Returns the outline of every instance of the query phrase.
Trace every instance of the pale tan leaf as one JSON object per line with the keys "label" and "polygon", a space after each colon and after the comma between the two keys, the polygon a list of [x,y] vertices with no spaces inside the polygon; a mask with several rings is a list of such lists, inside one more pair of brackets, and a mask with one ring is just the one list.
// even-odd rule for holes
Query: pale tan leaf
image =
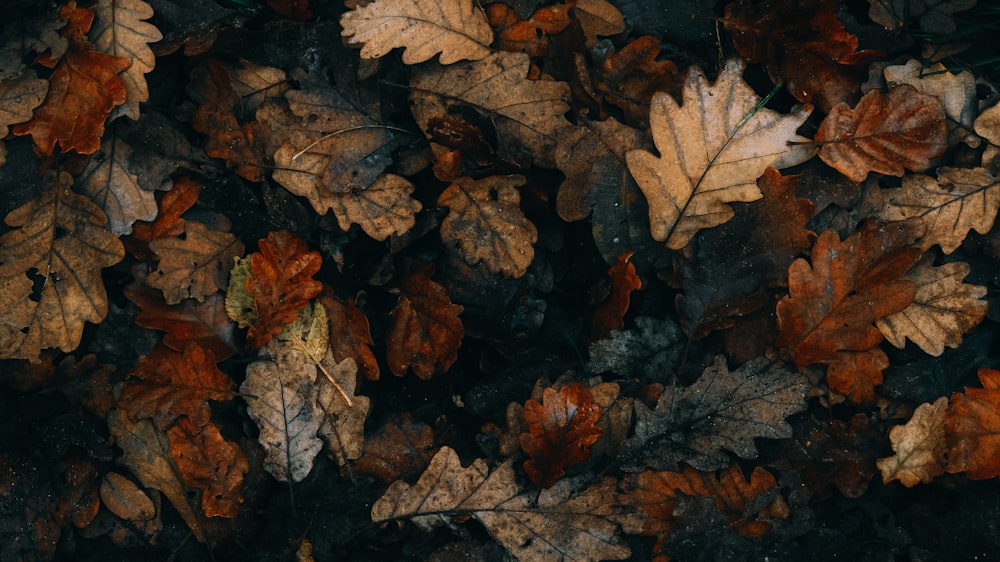
{"label": "pale tan leaf", "polygon": [[573,11],[583,30],[586,40],[586,46],[591,47],[596,44],[599,36],[605,36],[616,35],[625,31],[625,23],[621,12],[611,3],[606,0],[577,0],[573,6]]}
{"label": "pale tan leaf", "polygon": [[974,123],[974,129],[976,133],[984,138],[991,144],[995,146],[1000,146],[1000,104],[996,104],[984,110],[980,114],[976,119]]}
{"label": "pale tan leaf", "polygon": [[0,236],[0,358],[21,358],[36,362],[42,349],[56,347],[69,353],[79,344],[85,322],[100,323],[107,313],[107,297],[101,276],[101,269],[118,263],[124,256],[124,248],[119,239],[103,228],[106,221],[103,211],[87,198],[69,190],[73,178],[64,171],[49,190],[8,214],[5,223],[14,229]]}
{"label": "pale tan leaf", "polygon": [[6,137],[10,125],[26,122],[32,118],[33,112],[44,100],[48,87],[48,81],[41,79],[37,79],[34,71],[29,69],[17,77],[9,80],[0,81],[0,138]]}
{"label": "pale tan leaf", "polygon": [[700,69],[691,68],[683,92],[683,106],[679,106],[668,93],[656,93],[651,102],[650,125],[659,158],[643,150],[630,150],[626,155],[627,166],[648,200],[652,237],[673,249],[682,249],[699,230],[724,223],[735,214],[729,203],[753,201],[763,197],[756,183],[767,167],[782,168],[796,165],[810,158],[815,151],[807,144],[788,144],[792,142],[804,143],[809,140],[794,134],[810,113],[802,108],[788,115],[756,106],[761,99],[742,79],[744,64],[732,58],[725,65],[714,85],[709,83]]}
{"label": "pale tan leaf", "polygon": [[940,168],[937,179],[926,175],[910,174],[903,177],[901,187],[882,191],[886,205],[882,211],[882,217],[887,220],[899,220],[920,216],[927,228],[925,235],[919,240],[919,245],[926,249],[938,243],[946,255],[958,248],[971,229],[983,235],[991,231],[1000,203],[1000,181],[984,168]]}
{"label": "pale tan leaf", "polygon": [[159,258],[158,267],[145,279],[148,285],[162,290],[167,304],[176,304],[186,298],[193,298],[201,303],[208,296],[227,286],[229,273],[234,259],[244,253],[243,243],[231,233],[212,230],[204,224],[194,221],[185,221],[185,238],[171,237],[161,238],[150,242],[150,247]]}
{"label": "pale tan leaf", "polygon": [[442,220],[440,236],[446,245],[456,245],[464,259],[470,264],[482,263],[487,271],[517,278],[524,275],[534,258],[533,244],[537,241],[537,230],[519,208],[520,194],[517,188],[525,182],[524,176],[513,175],[509,176],[490,176],[477,181],[467,177],[459,178],[439,196],[438,203],[449,208],[449,214]]}
{"label": "pale tan leaf", "polygon": [[878,459],[875,463],[882,474],[884,484],[898,479],[905,487],[912,487],[919,483],[929,483],[937,476],[945,472],[945,453],[947,448],[945,425],[946,411],[948,407],[948,397],[941,397],[933,403],[924,403],[917,407],[907,424],[894,426],[890,431],[889,436],[895,455]]}
{"label": "pale tan leaf", "polygon": [[277,97],[284,93],[289,87],[286,74],[283,70],[277,68],[257,65],[249,61],[240,59],[241,66],[230,70],[231,83],[241,102],[241,112],[247,115],[254,114],[267,99]]}
{"label": "pale tan leaf", "polygon": [[962,283],[970,271],[970,266],[964,262],[951,262],[938,267],[933,266],[933,254],[927,254],[903,277],[916,285],[916,290],[912,303],[903,310],[877,321],[876,325],[888,341],[898,348],[904,348],[907,337],[925,352],[933,356],[940,356],[946,347],[957,348],[961,343],[963,335],[979,324],[987,313],[988,303],[982,299],[987,293],[986,287]]}
{"label": "pale tan leaf", "polygon": [[463,59],[476,60],[490,55],[489,45],[493,42],[493,33],[482,10],[470,0],[375,0],[341,15],[342,34],[353,44],[362,44],[361,57],[367,59],[381,58],[395,48],[405,47],[402,60],[405,64],[414,64],[426,61],[441,52],[439,62],[444,66]]}
{"label": "pale tan leaf", "polygon": [[116,516],[130,523],[150,537],[156,535],[162,528],[162,523],[159,517],[159,510],[147,494],[132,481],[117,472],[109,472],[102,480],[100,490],[101,503]]}
{"label": "pale tan leaf", "polygon": [[[341,466],[360,457],[364,447],[364,425],[370,406],[370,399],[365,396],[355,396],[357,381],[357,365],[353,358],[346,358],[338,363],[330,349],[322,360],[323,369],[339,384],[339,389],[327,381],[319,380],[318,404],[324,415],[318,434],[326,443],[327,450],[332,458]],[[348,404],[347,396],[352,400]]]}
{"label": "pale tan leaf", "polygon": [[955,74],[949,72],[946,66],[940,63],[928,66],[915,59],[911,59],[904,65],[889,65],[882,71],[889,88],[902,84],[908,84],[916,89],[919,93],[933,96],[940,101],[948,118],[949,138],[953,145],[963,141],[973,147],[977,147],[980,140],[971,132],[978,110],[978,101],[976,93],[976,78],[971,72],[965,71]]}
{"label": "pale tan leaf", "polygon": [[132,148],[120,139],[111,136],[104,139],[100,151],[95,154],[79,181],[81,190],[102,208],[109,218],[108,230],[117,235],[131,234],[133,223],[137,220],[150,221],[156,218],[158,210],[153,191],[144,190],[138,183],[138,176],[130,171],[129,165],[132,155]]}
{"label": "pale tan leaf", "polygon": [[416,222],[416,214],[421,208],[420,202],[413,198],[414,185],[404,177],[393,174],[384,174],[366,189],[329,196],[327,204],[337,218],[338,223],[342,229],[347,230],[351,224],[358,224],[366,234],[377,240],[384,240],[394,234],[402,234],[410,230]]}
{"label": "pale tan leaf", "polygon": [[99,0],[94,7],[94,22],[89,35],[97,51],[112,56],[126,58],[131,61],[131,66],[120,75],[125,84],[126,98],[124,105],[114,111],[136,120],[140,117],[139,104],[148,100],[149,96],[145,75],[154,69],[156,59],[148,44],[162,40],[162,34],[155,26],[145,21],[154,15],[152,7],[143,0]]}
{"label": "pale tan leaf", "polygon": [[496,127],[499,157],[511,161],[534,160],[537,164],[547,167],[555,167],[555,150],[560,140],[559,133],[572,125],[563,116],[568,110],[569,86],[563,82],[527,79],[530,62],[529,56],[523,53],[497,52],[480,61],[466,62],[450,66],[428,65],[419,68],[411,80],[413,114],[422,131],[428,131],[430,118],[446,116],[452,107],[476,108]]}

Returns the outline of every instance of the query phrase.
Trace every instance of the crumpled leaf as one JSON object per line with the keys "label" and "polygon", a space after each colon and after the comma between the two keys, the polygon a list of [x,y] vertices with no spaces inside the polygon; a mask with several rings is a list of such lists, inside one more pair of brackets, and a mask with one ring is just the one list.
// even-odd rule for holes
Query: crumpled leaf
{"label": "crumpled leaf", "polygon": [[371,476],[388,484],[396,480],[418,476],[428,465],[439,449],[435,444],[433,429],[428,425],[415,419],[410,412],[395,415],[384,421],[378,429],[368,435],[363,444],[363,453],[352,465],[352,472]]}
{"label": "crumpled leaf", "polygon": [[126,88],[118,73],[130,68],[130,59],[98,53],[85,36],[94,19],[94,12],[84,8],[76,8],[74,1],[60,8],[60,17],[69,21],[60,33],[69,40],[69,47],[49,79],[49,89],[44,102],[35,111],[32,119],[13,128],[14,135],[32,135],[35,145],[42,154],[51,155],[57,142],[64,153],[72,149],[82,154],[93,153],[99,149],[106,119],[114,108],[126,101]]}
{"label": "crumpled leaf", "polygon": [[812,148],[805,144],[791,145],[787,143],[807,141],[794,133],[810,114],[802,108],[784,116],[775,111],[756,107],[760,98],[742,81],[743,63],[737,60],[728,60],[716,82],[710,85],[701,71],[695,67],[689,71],[683,94],[684,105],[680,106],[667,94],[656,94],[651,102],[650,123],[659,158],[643,150],[631,150],[626,155],[628,167],[648,200],[652,237],[673,249],[682,249],[700,229],[720,225],[735,214],[729,203],[736,201],[754,201],[762,196],[755,182],[767,167],[783,168],[803,162],[812,156]]}
{"label": "crumpled leaf", "polygon": [[466,177],[459,178],[441,193],[437,204],[449,207],[449,214],[442,220],[440,234],[445,245],[456,245],[465,260],[471,265],[480,263],[490,272],[516,278],[524,275],[534,258],[533,244],[537,241],[537,230],[519,208],[520,194],[517,187],[524,184],[525,178],[519,175],[504,176],[496,175],[477,180]]}
{"label": "crumpled leaf", "polygon": [[478,459],[465,469],[454,450],[443,446],[415,485],[395,481],[372,508],[372,519],[376,524],[405,518],[425,530],[450,522],[450,515],[471,515],[483,525],[493,538],[519,560],[543,562],[617,560],[627,559],[632,553],[617,535],[619,527],[628,532],[638,532],[645,518],[633,507],[623,504],[615,491],[613,479],[605,479],[581,492],[572,494],[567,484],[537,493],[519,493],[510,461],[489,472],[484,460]]}
{"label": "crumpled leaf", "polygon": [[355,396],[357,380],[357,365],[352,358],[346,358],[338,363],[335,359],[332,351],[328,350],[320,366],[338,385],[319,383],[317,403],[324,415],[318,434],[327,444],[326,448],[338,465],[343,466],[350,460],[358,459],[362,454],[365,441],[364,426],[371,402],[367,396]]}
{"label": "crumpled leaf", "polygon": [[923,253],[920,249],[911,245],[925,230],[918,218],[906,221],[884,224],[869,220],[856,232],[841,242],[833,229],[821,233],[812,250],[812,265],[800,257],[789,268],[789,294],[778,303],[776,308],[780,330],[776,345],[787,350],[799,366],[825,362],[828,366],[827,381],[831,389],[859,404],[874,398],[874,386],[882,382],[882,369],[888,365],[887,356],[876,347],[882,340],[882,335],[872,323],[904,309],[912,302],[916,287],[903,276]]}
{"label": "crumpled leaf", "polygon": [[957,27],[953,14],[962,11],[967,10],[975,6],[977,0],[869,0],[870,6],[868,14],[872,21],[882,25],[888,30],[894,30],[907,26],[909,18],[919,18],[919,26],[922,31],[941,35],[947,35],[955,32]]}
{"label": "crumpled leaf", "polygon": [[213,230],[200,222],[186,221],[184,228],[184,237],[165,237],[154,240],[148,245],[159,259],[157,267],[145,280],[148,285],[162,290],[167,304],[176,304],[187,298],[192,298],[200,302],[227,285],[232,261],[244,252],[243,243],[232,233]]}
{"label": "crumpled leaf", "polygon": [[157,216],[157,207],[153,191],[144,190],[138,183],[138,176],[132,171],[129,163],[132,155],[132,148],[116,136],[110,135],[102,143],[101,149],[90,162],[80,179],[80,186],[83,192],[103,209],[108,218],[108,230],[117,235],[132,233],[133,223],[138,220],[151,221]]}
{"label": "crumpled leaf", "polygon": [[883,190],[885,204],[881,216],[887,220],[900,220],[912,217],[921,217],[928,230],[919,242],[920,247],[927,249],[938,243],[945,254],[952,254],[972,230],[984,235],[992,229],[1000,203],[1000,181],[985,168],[956,168],[944,167],[939,169],[937,178],[919,174],[907,174],[903,178],[901,187]]}
{"label": "crumpled leaf", "polygon": [[792,428],[783,418],[806,409],[805,395],[809,385],[804,378],[763,358],[758,358],[730,372],[723,357],[717,356],[714,363],[707,368],[696,382],[687,387],[666,387],[652,410],[639,401],[635,402],[636,423],[635,434],[626,444],[622,466],[624,470],[637,472],[647,468],[658,470],[676,470],[679,462],[684,462],[699,470],[715,470],[729,466],[728,450],[745,459],[755,458],[757,454],[754,438],[782,439],[792,436]]}
{"label": "crumpled leaf", "polygon": [[361,57],[367,59],[381,58],[396,47],[405,47],[402,58],[403,64],[414,64],[426,61],[441,53],[439,64],[446,65],[465,59],[474,60],[484,58],[490,54],[489,46],[493,40],[493,34],[481,9],[470,0],[414,0],[402,2],[390,0],[376,0],[346,12],[341,16],[342,34],[353,44],[362,44]]}
{"label": "crumpled leaf", "polygon": [[41,349],[56,347],[68,352],[76,348],[82,335],[84,322],[101,323],[107,312],[107,299],[100,271],[119,262],[124,256],[124,249],[118,238],[104,229],[106,219],[103,212],[87,198],[70,191],[71,177],[63,171],[51,189],[8,214],[4,223],[15,229],[0,235],[0,358],[22,358],[37,363]]}
{"label": "crumpled leaf", "polygon": [[590,448],[601,436],[601,430],[595,425],[602,413],[602,408],[595,402],[590,390],[582,383],[574,383],[562,387],[558,392],[552,388],[545,388],[541,402],[529,399],[524,406],[524,415],[530,432],[520,434],[520,445],[530,459],[524,462],[524,469],[532,483],[543,488],[550,488],[565,475],[565,470],[590,458]]}
{"label": "crumpled leaf", "polygon": [[528,54],[500,51],[480,61],[461,63],[449,66],[427,65],[417,69],[409,85],[415,91],[411,96],[413,115],[421,130],[429,131],[428,123],[431,118],[449,114],[451,108],[475,108],[496,127],[499,158],[514,162],[532,160],[542,167],[555,167],[554,154],[560,140],[560,132],[570,126],[564,115],[568,110],[569,86],[562,82],[527,79],[530,61]]}
{"label": "crumpled leaf", "polygon": [[892,88],[885,94],[873,89],[864,95],[854,108],[843,102],[834,106],[821,123],[813,139],[820,146],[818,154],[826,164],[836,169],[854,182],[861,182],[872,172],[902,177],[905,168],[914,171],[922,171],[928,168],[932,159],[944,153],[947,148],[947,132],[946,117],[940,101],[935,97],[918,93],[911,85],[903,84]]}
{"label": "crumpled leaf", "polygon": [[123,81],[126,94],[124,104],[117,112],[136,121],[140,115],[139,104],[148,100],[149,96],[145,75],[153,70],[156,61],[153,53],[148,44],[159,42],[164,37],[155,26],[145,21],[154,15],[152,7],[143,0],[99,0],[94,6],[95,24],[89,35],[93,41],[96,51],[116,57],[122,57],[131,61],[131,65],[120,75]]}
{"label": "crumpled leaf", "polygon": [[[133,225],[133,237],[148,243],[153,240],[170,236],[180,236],[184,231],[185,219],[180,217],[196,203],[201,193],[201,184],[189,178],[182,178],[173,183],[170,190],[163,195],[158,207],[158,211],[154,221],[150,223],[143,222]],[[133,253],[133,247],[129,246],[129,251]],[[147,257],[143,254],[140,258]]]}
{"label": "crumpled leaf", "polygon": [[945,427],[948,445],[947,455],[948,461],[947,471],[951,473],[964,472],[968,478],[976,480],[1000,477],[1000,412],[1000,370],[982,368],[978,372],[978,376],[984,388],[966,388],[964,393],[956,393],[951,396],[950,405],[946,412]]}
{"label": "crumpled leaf", "polygon": [[897,425],[890,430],[889,436],[895,455],[878,459],[875,463],[882,474],[883,482],[887,483],[897,480],[907,487],[912,487],[919,483],[929,483],[937,476],[945,472],[946,433],[945,428],[946,411],[948,407],[948,397],[941,397],[933,403],[924,403],[917,407],[909,421],[902,425]]}
{"label": "crumpled leaf", "polygon": [[387,338],[387,359],[390,371],[397,376],[404,376],[409,370],[422,379],[429,379],[435,372],[446,372],[457,359],[458,350],[465,333],[460,317],[464,307],[452,303],[445,287],[433,281],[427,273],[416,272],[403,278],[400,289],[400,298],[391,314],[392,326]]}
{"label": "crumpled leaf", "polygon": [[951,262],[938,267],[933,266],[934,257],[929,253],[905,275],[905,279],[912,281],[917,287],[912,302],[906,309],[876,321],[876,326],[890,343],[898,348],[904,348],[907,337],[931,356],[940,356],[946,347],[957,348],[961,344],[962,336],[980,323],[986,315],[988,304],[983,298],[987,293],[986,287],[962,283],[972,268],[964,262]]}
{"label": "crumpled leaf", "polygon": [[202,490],[202,509],[207,517],[236,518],[239,514],[239,504],[243,503],[241,488],[244,476],[249,471],[249,463],[239,446],[224,439],[217,426],[211,423],[203,427],[195,426],[187,417],[182,417],[168,432],[171,454],[186,486]]}

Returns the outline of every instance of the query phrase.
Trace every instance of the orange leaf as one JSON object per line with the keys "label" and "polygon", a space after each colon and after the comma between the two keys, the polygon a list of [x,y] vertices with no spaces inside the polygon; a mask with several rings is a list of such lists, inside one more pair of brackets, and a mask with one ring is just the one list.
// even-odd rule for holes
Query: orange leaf
{"label": "orange leaf", "polygon": [[513,8],[503,3],[498,2],[487,5],[487,19],[498,35],[497,48],[506,51],[527,53],[531,56],[547,56],[550,47],[548,35],[555,35],[566,29],[570,23],[569,6],[560,4],[539,8],[529,20],[520,20]]}
{"label": "orange leaf", "polygon": [[602,94],[607,102],[622,109],[625,113],[626,121],[633,124],[643,124],[647,122],[652,95],[657,91],[668,92],[678,98],[683,81],[675,64],[670,61],[657,61],[663,44],[658,38],[651,36],[641,36],[626,45],[619,51],[609,53],[600,68],[594,86]]}
{"label": "orange leaf", "polygon": [[561,388],[558,392],[552,388],[545,388],[541,403],[529,399],[524,406],[524,415],[531,433],[522,433],[520,437],[521,448],[532,458],[524,462],[524,469],[533,483],[544,488],[549,488],[564,476],[566,468],[576,465],[588,459],[590,455],[590,447],[601,437],[601,430],[595,426],[601,415],[602,409],[594,400],[589,388],[580,383],[574,383]]}
{"label": "orange leaf", "polygon": [[404,376],[409,368],[421,379],[429,379],[434,373],[447,371],[457,359],[457,353],[464,335],[464,328],[459,317],[464,307],[452,303],[446,289],[431,279],[427,273],[420,272],[406,276],[401,283],[401,296],[392,314],[392,327],[387,340],[387,357],[390,371],[397,376]]}
{"label": "orange leaf", "polygon": [[322,291],[322,283],[311,278],[322,266],[322,258],[318,252],[311,251],[299,237],[285,230],[270,232],[267,238],[259,241],[260,252],[251,254],[251,276],[247,279],[246,286],[254,301],[254,307],[258,321],[248,329],[248,336],[254,348],[260,348],[298,316],[298,312]]}
{"label": "orange leaf", "polygon": [[947,121],[941,102],[932,96],[918,93],[912,86],[905,84],[891,88],[887,95],[875,90],[866,93],[852,110],[846,103],[837,104],[822,122],[814,138],[820,146],[818,154],[825,163],[839,171],[854,182],[862,182],[871,171],[888,175],[903,176],[904,168],[913,171],[921,171],[930,167],[930,160],[944,153],[947,148]]}
{"label": "orange leaf", "polygon": [[642,288],[642,282],[636,272],[635,267],[630,261],[633,252],[624,252],[618,256],[616,263],[609,269],[608,273],[611,278],[611,293],[606,301],[596,310],[592,319],[591,328],[592,340],[602,339],[608,336],[612,330],[622,330],[624,326],[624,316],[629,308],[631,292]]}
{"label": "orange leaf", "polygon": [[982,389],[966,387],[965,394],[956,393],[952,395],[945,419],[948,464],[947,471],[951,473],[964,471],[970,479],[985,479],[1000,476],[1000,370],[983,368],[978,371],[978,376],[983,385]]}
{"label": "orange leaf", "polygon": [[776,305],[780,331],[776,345],[786,349],[799,366],[825,362],[829,365],[828,380],[831,389],[858,403],[872,399],[874,386],[881,383],[881,369],[888,365],[885,354],[875,347],[884,339],[872,322],[907,308],[915,293],[915,284],[902,277],[923,252],[909,245],[923,234],[924,226],[918,219],[884,224],[869,221],[844,241],[840,241],[835,231],[828,230],[821,234],[812,250],[812,265],[800,258],[789,267],[789,294]]}
{"label": "orange leaf", "polygon": [[132,237],[145,242],[149,242],[164,237],[181,235],[184,231],[185,221],[180,216],[191,208],[197,201],[201,193],[201,185],[198,181],[188,178],[176,180],[170,191],[165,193],[159,203],[159,211],[155,220],[151,222],[138,221],[134,224]]}
{"label": "orange leaf", "polygon": [[239,123],[233,111],[240,103],[240,98],[234,86],[228,69],[217,60],[209,59],[192,71],[191,80],[201,103],[192,116],[192,127],[197,131],[209,136],[204,151],[210,156],[225,160],[227,165],[234,168],[235,173],[250,181],[261,181],[263,176],[260,157],[249,126],[245,127]]}
{"label": "orange leaf", "polygon": [[249,471],[249,463],[239,446],[224,439],[217,426],[211,423],[203,427],[197,427],[183,416],[168,432],[171,455],[187,487],[202,489],[202,508],[206,516],[234,518],[239,514],[239,504],[244,501],[240,490],[244,475]]}
{"label": "orange leaf", "polygon": [[47,156],[52,154],[56,143],[60,144],[63,153],[74,150],[82,154],[91,154],[99,149],[106,119],[113,108],[125,102],[126,96],[125,84],[118,74],[131,66],[129,59],[105,55],[94,51],[94,47],[85,37],[92,24],[94,15],[93,10],[77,8],[74,0],[60,9],[60,18],[69,21],[61,33],[69,42],[68,49],[49,79],[50,86],[44,102],[37,108],[31,121],[17,125],[11,131],[16,135],[31,134],[38,150]]}
{"label": "orange leaf", "polygon": [[195,426],[203,427],[210,422],[212,412],[207,400],[224,401],[232,399],[236,394],[233,381],[217,367],[213,353],[192,343],[185,348],[183,354],[169,350],[162,346],[157,346],[149,356],[143,358],[131,373],[135,379],[127,382],[122,389],[118,405],[134,422],[149,417],[158,430],[164,430],[180,416],[186,415]]}
{"label": "orange leaf", "polygon": [[371,349],[374,344],[371,334],[368,320],[364,313],[353,301],[342,301],[336,298],[331,289],[327,285],[317,300],[326,310],[328,320],[330,345],[336,358],[340,361],[351,357],[368,380],[379,380],[380,370],[374,354]]}

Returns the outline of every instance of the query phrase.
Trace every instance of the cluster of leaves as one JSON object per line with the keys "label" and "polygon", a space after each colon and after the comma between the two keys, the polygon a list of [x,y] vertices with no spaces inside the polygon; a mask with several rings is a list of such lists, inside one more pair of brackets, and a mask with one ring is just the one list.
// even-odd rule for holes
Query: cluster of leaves
{"label": "cluster of leaves", "polygon": [[963,54],[994,55],[964,40],[961,15],[995,22],[998,14],[971,1],[871,0],[869,13],[853,14],[837,0],[693,2],[685,18],[646,17],[657,3],[599,0],[475,2],[468,0],[380,0],[340,3],[276,0],[229,8],[208,0],[71,0],[65,3],[14,2],[0,44],[0,185],[7,228],[0,237],[0,418],[0,560],[109,558],[111,551],[251,559],[376,558],[393,549],[405,557],[543,560],[800,558],[821,551],[879,560],[894,553],[941,557],[944,540],[899,528],[878,528],[873,542],[853,539],[848,516],[819,530],[816,520],[839,506],[847,513],[870,496],[905,493],[919,483],[959,491],[1000,476],[1000,381],[995,310],[1000,237],[993,227],[1000,200],[1000,95],[991,78],[957,66]]}

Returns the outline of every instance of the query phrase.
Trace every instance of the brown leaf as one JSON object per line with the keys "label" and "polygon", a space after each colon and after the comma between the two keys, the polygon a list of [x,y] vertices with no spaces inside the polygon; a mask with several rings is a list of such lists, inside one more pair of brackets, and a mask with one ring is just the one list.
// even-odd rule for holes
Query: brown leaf
{"label": "brown leaf", "polygon": [[140,260],[152,259],[147,243],[157,239],[172,236],[179,236],[184,232],[185,220],[180,217],[196,203],[201,193],[201,183],[186,177],[176,180],[171,189],[164,193],[158,205],[158,212],[153,222],[138,221],[133,227],[132,238],[125,238],[128,251]]}
{"label": "brown leaf", "polygon": [[15,229],[0,235],[0,327],[0,358],[22,358],[37,362],[41,349],[53,347],[69,352],[79,344],[85,321],[100,323],[107,313],[107,298],[101,276],[101,269],[118,263],[124,256],[123,246],[116,237],[104,229],[105,214],[88,199],[70,191],[71,177],[65,171],[50,189],[7,215],[4,222]]}
{"label": "brown leaf", "polygon": [[945,430],[946,412],[948,408],[948,397],[941,397],[933,403],[924,403],[917,407],[909,421],[905,424],[896,426],[891,429],[889,436],[895,456],[877,459],[877,466],[882,474],[883,482],[888,483],[898,479],[905,487],[912,487],[919,483],[929,483],[937,476],[943,474],[945,470],[946,434]]}
{"label": "brown leaf", "polygon": [[610,2],[606,0],[575,0],[572,4],[572,14],[579,21],[585,36],[585,46],[592,47],[598,42],[597,36],[605,36],[616,35],[624,32],[626,28],[622,13]]}
{"label": "brown leaf", "polygon": [[364,440],[363,453],[351,466],[354,473],[368,475],[387,483],[416,476],[425,469],[438,449],[435,445],[433,430],[430,426],[417,420],[407,411],[386,420]]}
{"label": "brown leaf", "polygon": [[[15,78],[0,80],[0,139],[7,136],[9,126],[25,122],[31,119],[34,111],[44,100],[48,89],[48,81],[37,78],[34,70],[26,70]],[[6,149],[0,141],[0,166],[4,165],[6,157]]]}
{"label": "brown leaf", "polygon": [[548,56],[550,47],[550,39],[547,35],[557,35],[570,25],[569,4],[558,4],[541,7],[534,12],[530,19],[521,20],[513,9],[506,4],[498,2],[487,5],[486,14],[489,23],[498,33],[497,48],[505,51],[526,53],[534,57]]}
{"label": "brown leaf", "polygon": [[558,392],[552,388],[545,388],[541,403],[529,399],[524,406],[524,415],[530,431],[520,435],[520,445],[530,458],[524,464],[525,471],[536,486],[550,488],[565,475],[565,469],[576,465],[590,458],[590,447],[601,437],[601,431],[595,424],[601,416],[602,409],[594,400],[590,390],[581,383],[574,383],[563,387]]}
{"label": "brown leaf", "polygon": [[862,182],[870,172],[899,176],[904,175],[904,168],[913,171],[923,171],[929,167],[932,159],[944,153],[947,148],[947,130],[945,114],[940,101],[931,96],[919,93],[911,86],[904,84],[890,89],[886,95],[874,89],[864,95],[854,108],[843,102],[836,105],[822,121],[814,139],[819,146],[819,156],[823,161],[855,182]]}
{"label": "brown leaf", "polygon": [[325,308],[329,324],[330,345],[336,358],[341,359],[352,358],[368,380],[378,380],[380,376],[380,369],[372,349],[374,342],[372,338],[368,319],[353,300],[343,301],[337,299],[330,287],[324,285],[324,289],[316,301]]}
{"label": "brown leaf", "polygon": [[884,353],[876,348],[883,338],[873,322],[905,309],[912,301],[916,288],[904,275],[923,253],[920,249],[909,245],[923,234],[924,228],[918,220],[883,224],[871,220],[842,242],[832,229],[821,234],[812,251],[812,265],[800,258],[789,267],[789,295],[777,304],[780,333],[776,345],[785,348],[799,366],[815,363],[828,363],[827,381],[832,391],[845,394],[855,403],[869,402],[874,396],[874,386],[881,383],[881,371],[888,363]]}
{"label": "brown leaf", "polygon": [[93,153],[99,149],[106,119],[114,108],[126,101],[126,87],[119,74],[131,66],[129,59],[105,55],[96,51],[85,35],[93,23],[94,11],[76,7],[73,0],[60,9],[60,17],[69,21],[60,33],[69,40],[69,47],[49,79],[49,89],[43,104],[36,109],[32,119],[13,128],[14,135],[32,135],[36,147],[44,155],[52,155],[56,143],[60,144],[63,153],[74,150],[82,154]]}
{"label": "brown leaf", "polygon": [[112,376],[116,369],[113,365],[99,363],[95,354],[88,354],[78,360],[72,356],[64,358],[58,365],[59,374],[65,378],[61,390],[71,402],[82,404],[86,410],[99,418],[104,419],[115,404],[114,392],[111,384]]}
{"label": "brown leaf", "polygon": [[204,427],[209,423],[212,413],[208,401],[228,401],[236,395],[234,382],[217,367],[212,353],[192,343],[180,354],[159,345],[131,371],[132,378],[122,388],[118,403],[119,408],[133,420],[151,418],[157,430],[164,431],[180,416],[187,416],[195,426]]}
{"label": "brown leaf", "polygon": [[642,282],[636,272],[635,267],[630,261],[633,252],[626,252],[619,255],[616,263],[608,270],[608,274],[611,279],[611,289],[608,297],[595,312],[591,321],[591,338],[594,340],[606,338],[612,330],[622,330],[624,326],[624,317],[629,308],[631,292],[642,288]]}
{"label": "brown leaf", "polygon": [[280,15],[291,19],[295,21],[304,22],[310,20],[314,17],[308,8],[309,0],[267,0],[268,5]]}
{"label": "brown leaf", "polygon": [[100,496],[103,505],[116,516],[130,523],[146,535],[153,538],[162,528],[158,508],[144,491],[126,477],[116,472],[108,472],[101,481]]}
{"label": "brown leaf", "polygon": [[193,69],[191,75],[191,81],[199,103],[192,116],[192,127],[197,131],[209,136],[204,151],[210,156],[225,160],[227,165],[234,168],[235,173],[248,180],[256,182],[263,179],[262,158],[255,143],[251,128],[241,125],[234,113],[240,103],[240,98],[233,84],[229,70],[220,61],[208,59]]}
{"label": "brown leaf", "polygon": [[656,92],[665,92],[679,98],[683,83],[679,72],[675,64],[669,60],[657,61],[663,43],[657,38],[649,35],[636,38],[617,51],[612,51],[607,55],[597,73],[594,86],[597,91],[604,96],[605,101],[623,110],[626,121],[637,126],[643,125],[648,121],[651,99]]}
{"label": "brown leaf", "polygon": [[910,27],[910,18],[919,18],[919,24],[921,31],[940,35],[948,35],[954,33],[957,28],[953,13],[966,10],[975,6],[977,0],[925,0],[921,1],[905,0],[868,0],[871,5],[868,14],[872,20],[889,30],[895,30],[905,27]]}
{"label": "brown leaf", "polygon": [[152,7],[143,0],[99,0],[94,7],[95,17],[95,26],[89,31],[96,51],[113,56],[122,56],[131,61],[131,65],[121,75],[126,95],[124,104],[119,113],[136,120],[140,117],[139,104],[148,100],[149,96],[145,75],[153,70],[156,60],[154,54],[147,44],[159,42],[164,37],[155,26],[145,21],[154,15]]}
{"label": "brown leaf", "polygon": [[401,282],[399,301],[392,313],[392,327],[387,337],[387,358],[390,371],[397,376],[403,376],[409,370],[422,379],[429,379],[435,372],[446,372],[457,359],[457,354],[465,331],[459,317],[464,307],[452,303],[446,289],[431,279],[426,273],[418,272],[407,276]]}
{"label": "brown leaf", "polygon": [[490,272],[516,278],[524,275],[534,258],[533,244],[537,241],[537,230],[519,208],[520,194],[517,187],[524,184],[525,179],[522,175],[508,176],[490,176],[477,181],[467,177],[459,178],[441,193],[437,203],[449,208],[449,214],[442,220],[440,234],[443,242],[448,245],[457,245],[461,254],[470,265],[481,263]]}
{"label": "brown leaf", "polygon": [[153,192],[143,189],[138,182],[138,176],[133,172],[129,163],[132,157],[132,148],[115,135],[110,135],[102,142],[101,149],[91,160],[79,181],[82,191],[103,209],[108,218],[108,230],[117,235],[128,234],[132,232],[134,222],[138,220],[149,221],[157,216],[157,208]]}
{"label": "brown leaf", "polygon": [[237,444],[225,440],[216,426],[210,423],[202,427],[195,426],[188,418],[182,417],[168,432],[171,454],[186,486],[202,490],[202,509],[207,517],[236,518],[239,513],[239,504],[243,503],[243,497],[240,489],[245,475],[249,469],[248,461]]}
{"label": "brown leaf", "polygon": [[365,441],[364,425],[369,411],[371,401],[368,397],[356,395],[357,377],[357,366],[354,360],[349,357],[337,362],[332,351],[328,350],[320,366],[336,385],[321,380],[318,384],[317,404],[324,416],[317,434],[326,441],[326,448],[332,458],[340,467],[346,465],[348,461],[358,459],[362,454]]}
{"label": "brown leaf", "polygon": [[199,222],[187,221],[184,226],[184,237],[165,237],[151,241],[149,246],[159,259],[156,270],[151,272],[145,281],[148,285],[162,290],[167,304],[174,305],[190,297],[200,302],[227,286],[229,273],[234,259],[244,252],[243,243],[231,233],[216,231]]}
{"label": "brown leaf", "polygon": [[948,464],[947,469],[948,473],[964,472],[968,478],[976,480],[1000,477],[1000,404],[1000,370],[982,368],[977,372],[983,388],[966,388],[964,394],[956,393],[951,396],[950,405],[946,411],[945,424]]}

